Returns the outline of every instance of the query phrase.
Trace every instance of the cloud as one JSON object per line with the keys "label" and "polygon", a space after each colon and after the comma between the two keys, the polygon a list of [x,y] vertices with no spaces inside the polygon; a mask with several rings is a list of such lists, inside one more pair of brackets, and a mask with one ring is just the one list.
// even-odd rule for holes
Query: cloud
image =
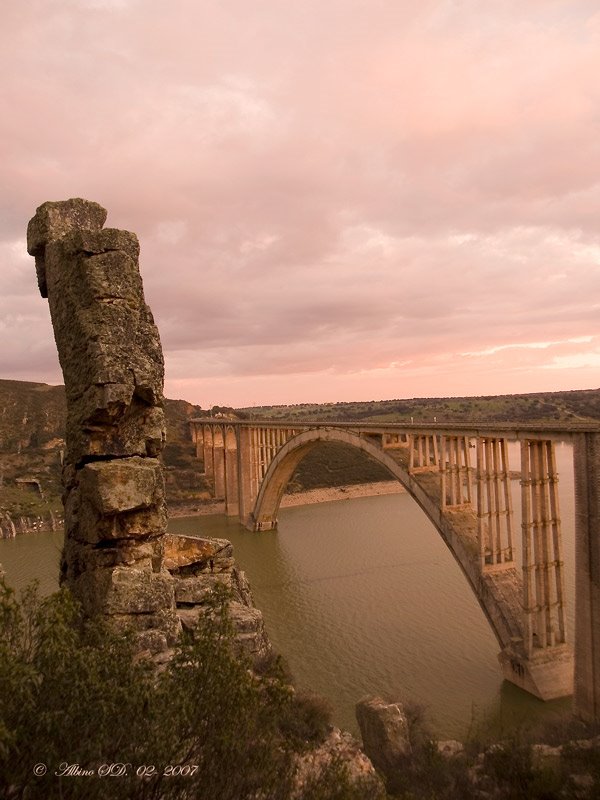
{"label": "cloud", "polygon": [[109,224],[139,233],[146,295],[158,322],[165,351],[168,392],[190,391],[195,402],[218,391],[222,402],[279,401],[301,395],[306,399],[458,393],[486,393],[486,386],[509,392],[592,385],[594,361],[588,353],[589,338],[598,336],[600,160],[599,118],[600,18],[595,2],[564,0],[496,3],[390,0],[308,0],[302,3],[175,0],[167,6],[160,0],[31,0],[2,7],[1,97],[3,101],[0,223],[0,375],[60,380],[44,303],[37,294],[33,264],[23,253],[26,222],[42,201],[79,195],[99,201],[109,209]]}

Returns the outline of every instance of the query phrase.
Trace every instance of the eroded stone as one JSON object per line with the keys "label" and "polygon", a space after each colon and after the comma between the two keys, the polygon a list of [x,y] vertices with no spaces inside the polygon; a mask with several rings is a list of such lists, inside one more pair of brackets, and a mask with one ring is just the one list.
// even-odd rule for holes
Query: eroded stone
{"label": "eroded stone", "polygon": [[403,758],[411,752],[407,719],[400,703],[388,703],[379,697],[368,696],[361,699],[356,706],[356,716],[362,736],[364,751],[378,770],[387,776],[392,776],[401,764]]}

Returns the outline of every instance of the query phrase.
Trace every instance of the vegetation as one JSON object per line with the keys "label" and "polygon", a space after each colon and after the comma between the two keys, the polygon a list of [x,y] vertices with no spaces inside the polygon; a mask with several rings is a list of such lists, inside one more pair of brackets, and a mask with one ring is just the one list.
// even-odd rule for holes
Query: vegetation
{"label": "vegetation", "polygon": [[286,491],[291,493],[300,492],[323,487],[330,487],[391,480],[389,472],[355,448],[333,442],[324,443],[308,452],[299,464],[288,484]]}
{"label": "vegetation", "polygon": [[400,399],[380,401],[264,406],[242,409],[250,418],[281,419],[381,422],[432,422],[435,418],[439,422],[484,421],[495,422],[511,421],[530,422],[553,422],[600,421],[600,389],[528,394],[472,397],[453,397]]}
{"label": "vegetation", "polygon": [[[257,677],[245,662],[232,654],[232,631],[227,612],[227,595],[216,591],[211,610],[192,637],[182,638],[169,665],[158,675],[147,661],[134,658],[130,639],[113,631],[105,623],[81,620],[77,606],[66,590],[40,601],[35,590],[29,589],[19,603],[13,592],[0,581],[0,797],[6,800],[16,798],[99,798],[227,800],[283,800],[291,797],[297,752],[321,740],[329,728],[315,702],[298,701],[289,685],[273,674]],[[333,763],[321,777],[313,777],[303,790],[293,795],[300,800],[357,800],[377,796],[364,786],[352,784],[342,763]]]}
{"label": "vegetation", "polygon": [[[590,738],[599,733],[600,728],[574,719],[520,731],[501,741],[479,736],[469,739],[462,753],[451,757],[441,754],[428,728],[422,707],[408,703],[404,707],[408,723],[411,753],[400,759],[393,775],[388,776],[387,787],[391,797],[401,800],[481,800],[488,797],[497,800],[593,800],[600,796],[600,738]],[[538,744],[541,742],[561,746],[556,749]]]}

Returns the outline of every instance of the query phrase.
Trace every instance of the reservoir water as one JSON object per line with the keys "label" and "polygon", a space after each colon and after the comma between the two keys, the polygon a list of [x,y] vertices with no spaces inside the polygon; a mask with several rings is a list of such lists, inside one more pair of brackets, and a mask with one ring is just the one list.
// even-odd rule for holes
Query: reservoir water
{"label": "reservoir water", "polygon": [[[407,493],[280,509],[278,531],[249,533],[234,520],[220,515],[173,519],[168,526],[172,532],[230,538],[238,561],[248,574],[258,608],[263,611],[267,628],[277,650],[285,656],[299,685],[311,688],[330,699],[336,723],[355,732],[354,703],[367,693],[381,694],[392,699],[409,699],[425,705],[436,733],[443,738],[463,738],[471,727],[489,719],[502,728],[510,728],[540,716],[563,713],[571,707],[569,699],[543,703],[503,681],[497,661],[498,645],[477,602],[459,568],[432,524]],[[62,534],[38,533],[0,541],[0,559],[10,583],[19,587],[35,576],[40,579],[44,592],[55,590]],[[571,633],[573,618],[573,484],[571,447],[558,445],[557,458],[561,484],[561,510]],[[519,526],[519,485],[515,480],[513,487],[517,530]]]}

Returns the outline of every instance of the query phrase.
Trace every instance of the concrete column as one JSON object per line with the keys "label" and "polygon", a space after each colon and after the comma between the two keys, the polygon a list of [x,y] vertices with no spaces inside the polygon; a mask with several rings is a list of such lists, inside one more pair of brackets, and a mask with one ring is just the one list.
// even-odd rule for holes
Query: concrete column
{"label": "concrete column", "polygon": [[228,429],[225,433],[224,441],[225,469],[225,513],[229,516],[237,516],[239,512],[239,491],[237,447],[237,442],[234,430]]}
{"label": "concrete column", "polygon": [[225,467],[224,438],[221,429],[214,428],[213,431],[213,449],[214,477],[215,497],[221,499],[225,499]]}
{"label": "concrete column", "polygon": [[211,478],[214,477],[214,461],[213,438],[213,428],[206,425],[203,438],[203,449],[204,471],[206,476]]}
{"label": "concrete column", "polygon": [[252,446],[252,441],[255,430],[245,427],[240,427],[237,453],[238,475],[238,513],[242,524],[246,525],[249,517],[253,509],[256,496],[252,489],[252,475],[255,468],[255,456]]}
{"label": "concrete column", "polygon": [[575,530],[576,544],[576,613],[575,636],[575,686],[574,707],[578,714],[591,720],[600,721],[600,434],[587,433],[575,435],[574,462],[576,516]]}
{"label": "concrete column", "polygon": [[[436,462],[440,471],[441,483],[441,503],[442,509],[459,509],[471,504],[472,499],[470,461],[467,437],[461,436],[440,436],[439,455],[435,444]],[[466,486],[462,484],[464,478]]]}
{"label": "concrete column", "polygon": [[553,443],[549,440],[522,441],[522,502],[524,609],[527,635],[526,646],[530,654],[537,648],[549,648],[566,643],[563,562],[558,499],[558,477],[556,473]]}
{"label": "concrete column", "polygon": [[505,561],[514,562],[513,525],[513,515],[512,498],[510,486],[510,469],[509,465],[507,439],[501,439],[501,458],[503,479],[504,499],[504,506],[506,510],[507,542],[507,548],[505,554]]}
{"label": "concrete column", "polygon": [[259,467],[259,480],[261,483],[266,471],[266,437],[265,439],[266,432],[264,428],[260,427],[258,431],[259,437],[259,457],[258,461]]}
{"label": "concrete column", "polygon": [[506,443],[504,439],[493,438],[485,439],[480,437],[477,441],[477,487],[478,531],[481,568],[483,572],[501,569],[509,569],[514,567],[512,520],[512,504],[510,496],[510,476]]}
{"label": "concrete column", "polygon": [[440,491],[441,507],[442,511],[446,508],[447,504],[447,440],[446,436],[442,435],[440,441]]}
{"label": "concrete column", "polygon": [[258,494],[258,490],[260,485],[259,468],[259,436],[257,428],[253,427],[251,431],[250,451],[252,468],[251,473],[251,496],[255,498]]}
{"label": "concrete column", "polygon": [[196,458],[203,459],[204,451],[204,425],[193,422],[191,424],[191,430],[192,440],[196,447]]}

